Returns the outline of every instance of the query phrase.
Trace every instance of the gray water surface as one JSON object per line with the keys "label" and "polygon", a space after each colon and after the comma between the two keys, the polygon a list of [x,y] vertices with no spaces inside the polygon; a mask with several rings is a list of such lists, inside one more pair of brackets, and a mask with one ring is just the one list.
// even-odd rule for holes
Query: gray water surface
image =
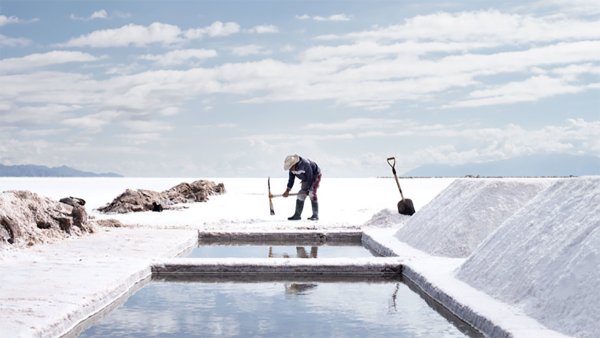
{"label": "gray water surface", "polygon": [[160,281],[154,280],[139,290],[122,305],[82,333],[82,337],[293,337],[465,337],[458,328],[428,305],[425,300],[399,280],[363,281],[313,281],[309,280],[262,282],[197,281],[187,282]]}
{"label": "gray water surface", "polygon": [[284,245],[249,244],[247,245],[202,245],[193,249],[187,257],[200,258],[257,258],[278,257],[301,258],[329,258],[348,257],[352,258],[357,257],[373,257],[373,254],[367,249],[360,245],[348,245],[338,246],[324,245],[314,246],[306,245],[302,246]]}

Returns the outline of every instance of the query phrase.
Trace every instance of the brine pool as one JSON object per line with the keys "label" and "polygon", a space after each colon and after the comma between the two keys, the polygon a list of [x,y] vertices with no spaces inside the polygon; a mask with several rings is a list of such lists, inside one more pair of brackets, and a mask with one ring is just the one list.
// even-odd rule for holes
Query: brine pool
{"label": "brine pool", "polygon": [[132,295],[121,305],[81,333],[80,337],[254,337],[389,337],[482,337],[479,333],[457,318],[443,310],[435,309],[436,304],[412,290],[398,277],[390,278],[378,277],[355,279],[332,279],[309,277],[274,281],[214,278],[195,277],[184,281],[174,278],[164,279],[154,278]]}
{"label": "brine pool", "polygon": [[295,258],[332,258],[345,257],[349,258],[362,257],[373,257],[375,254],[359,244],[355,245],[279,245],[275,244],[271,245],[263,244],[236,244],[218,245],[212,244],[208,245],[200,244],[200,246],[192,250],[186,257],[195,258],[263,258],[272,257]]}

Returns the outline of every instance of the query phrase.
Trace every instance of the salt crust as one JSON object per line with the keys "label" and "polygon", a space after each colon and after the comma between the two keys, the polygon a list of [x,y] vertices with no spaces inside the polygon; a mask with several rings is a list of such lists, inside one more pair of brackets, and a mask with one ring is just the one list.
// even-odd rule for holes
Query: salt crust
{"label": "salt crust", "polygon": [[[561,336],[552,327],[564,333],[580,337],[589,337],[600,331],[597,311],[598,251],[600,177],[562,179],[539,193],[492,232],[468,259],[434,256],[403,243],[394,235],[404,224],[403,220],[392,221],[383,228],[365,227],[366,232],[373,240],[399,256],[406,264],[405,274],[429,293],[455,301],[459,309],[472,312],[490,320],[491,326],[502,330],[490,332],[510,332],[514,337]],[[230,195],[221,201],[253,202],[234,213],[217,208],[200,218],[198,213],[178,214],[176,219],[208,220],[202,224],[191,225],[180,222],[164,227],[167,214],[150,223],[157,228],[108,229],[92,236],[80,238],[69,238],[62,242],[20,250],[7,249],[0,252],[0,273],[3,285],[0,289],[0,336],[54,336],[64,333],[77,322],[102,308],[142,278],[147,277],[151,263],[174,255],[194,244],[198,232],[184,229],[225,230],[233,224],[236,231],[279,229],[321,228],[321,224],[301,221],[292,226],[261,216],[251,209],[265,203],[256,203],[244,190],[229,189],[227,181],[223,179]],[[346,180],[331,181],[331,190],[324,189],[330,209],[333,226],[323,225],[324,229],[356,229],[382,210],[381,206],[397,201],[391,180]],[[121,190],[125,186],[131,186],[130,180],[104,182],[79,180],[75,186],[68,179],[60,181],[61,191],[55,183],[37,180],[30,190],[40,193],[51,191],[56,196],[77,195],[100,204],[99,196],[109,196],[107,190],[94,191],[90,185]],[[418,212],[453,180],[403,180],[403,191],[414,201]],[[1,183],[9,189],[27,189],[30,181],[0,179]],[[252,191],[261,184],[256,180],[235,179],[235,183]],[[360,208],[353,193],[357,187],[370,196]],[[127,223],[142,224],[153,215],[144,212],[144,216]],[[95,195],[86,195],[72,190],[76,186],[86,191]],[[524,258],[525,265],[515,264],[516,258]],[[159,186],[172,184],[156,180],[153,184]],[[232,215],[228,225],[226,213]]]}

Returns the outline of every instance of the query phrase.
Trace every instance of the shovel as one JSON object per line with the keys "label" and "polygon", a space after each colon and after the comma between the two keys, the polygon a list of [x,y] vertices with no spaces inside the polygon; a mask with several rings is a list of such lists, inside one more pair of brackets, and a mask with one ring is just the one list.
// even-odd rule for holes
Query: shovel
{"label": "shovel", "polygon": [[[281,194],[273,195],[271,192],[270,181],[270,177],[268,177],[268,192],[270,211],[270,215],[275,215],[274,207],[273,205],[272,198],[276,197],[280,197],[284,196]],[[297,193],[289,193],[288,197],[289,196],[294,196],[299,194]]]}
{"label": "shovel", "polygon": [[401,200],[397,204],[398,211],[400,214],[412,216],[415,212],[414,206],[411,199],[405,199],[402,192],[399,181],[396,174],[395,165],[396,162],[395,157],[390,157],[386,159],[388,163],[392,169],[393,174],[401,196]]}

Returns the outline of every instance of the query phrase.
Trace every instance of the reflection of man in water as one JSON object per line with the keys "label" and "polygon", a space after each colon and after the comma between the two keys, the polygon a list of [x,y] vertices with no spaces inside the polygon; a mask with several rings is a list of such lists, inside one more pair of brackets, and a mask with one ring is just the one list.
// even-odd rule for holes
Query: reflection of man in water
{"label": "reflection of man in water", "polygon": [[[300,295],[305,294],[309,290],[315,288],[318,284],[310,283],[285,283],[285,290],[286,294]],[[306,249],[303,247],[296,247],[296,256],[299,258],[317,258],[318,251],[318,247],[312,246],[310,250],[310,255],[308,255]]]}
{"label": "reflection of man in water", "polygon": [[285,286],[285,293],[288,294],[297,295],[301,295],[305,293],[307,291],[317,286],[317,284],[311,283],[286,283]]}
{"label": "reflection of man in water", "polygon": [[[316,287],[318,285],[314,283],[285,283],[285,293],[293,295],[300,295],[305,294],[309,290]],[[296,258],[317,258],[318,254],[318,246],[311,246],[309,255],[304,247],[296,246]],[[273,247],[269,247],[268,256],[269,258],[276,257],[273,251]],[[290,258],[290,254],[284,253],[282,255],[283,258]]]}
{"label": "reflection of man in water", "polygon": [[304,247],[296,247],[296,254],[298,258],[317,258],[318,251],[318,247],[314,246],[312,246],[310,252],[310,256],[308,256],[306,251]]}
{"label": "reflection of man in water", "polygon": [[[296,247],[296,257],[299,258],[317,258],[318,254],[318,247],[316,246],[311,246],[310,253],[309,255],[304,247]],[[277,255],[273,253],[273,247],[269,247],[268,256],[270,258],[277,257]],[[290,258],[290,255],[286,253],[282,253],[281,257],[286,258]]]}

